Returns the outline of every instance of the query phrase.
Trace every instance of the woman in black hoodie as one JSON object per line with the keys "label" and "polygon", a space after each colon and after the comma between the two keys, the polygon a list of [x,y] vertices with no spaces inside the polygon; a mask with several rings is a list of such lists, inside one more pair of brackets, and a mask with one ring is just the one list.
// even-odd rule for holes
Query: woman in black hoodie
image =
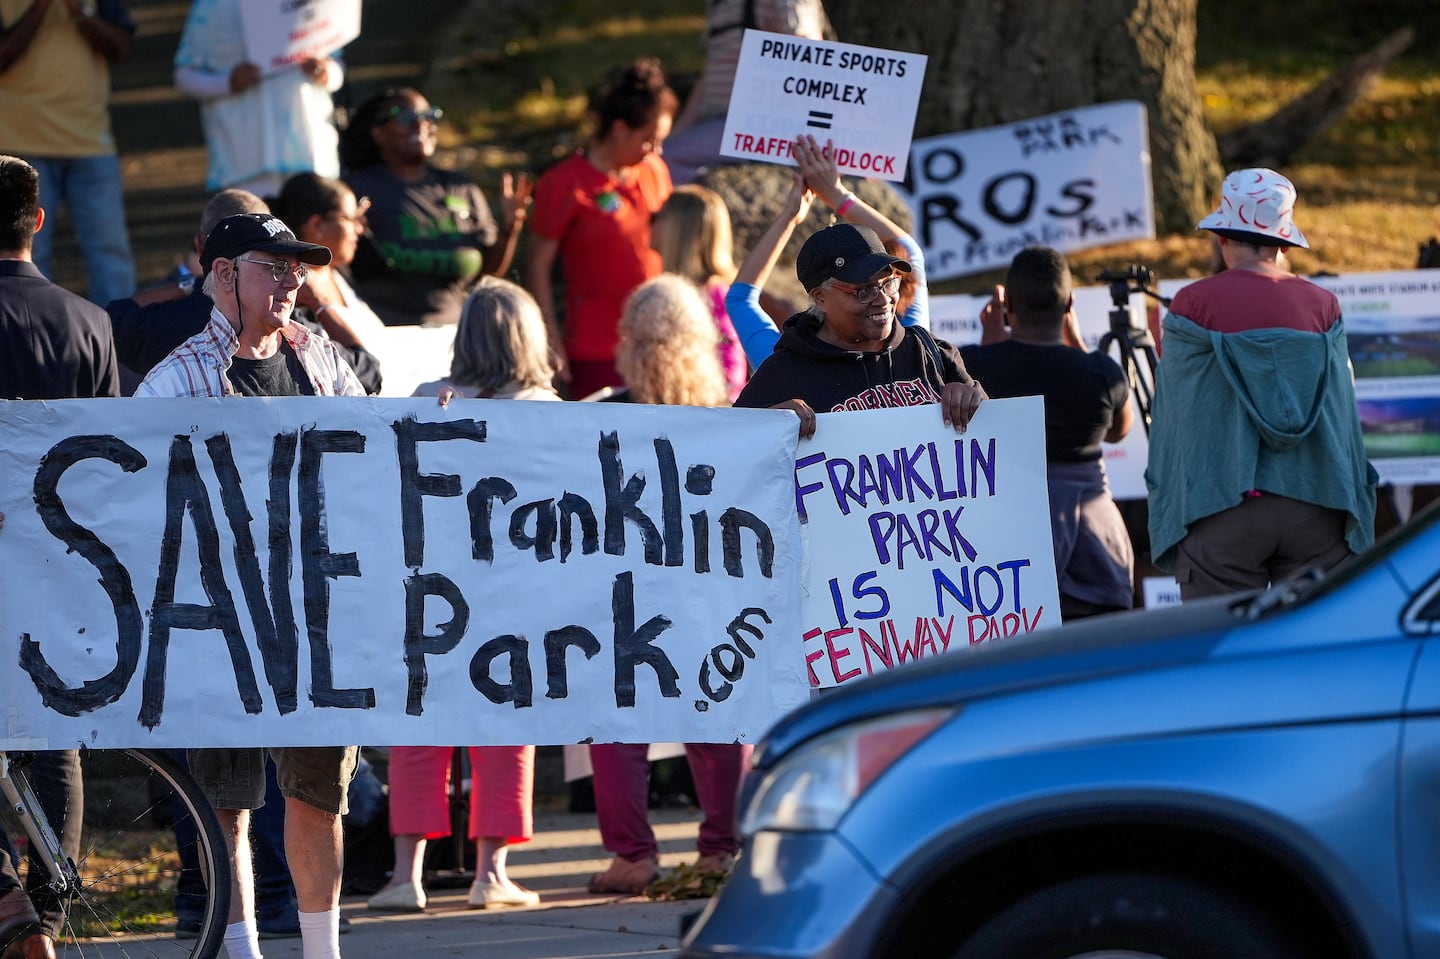
{"label": "woman in black hoodie", "polygon": [[792,409],[799,416],[802,439],[814,434],[816,413],[940,403],[944,422],[962,432],[987,394],[969,375],[957,350],[918,327],[906,327],[897,322],[895,310],[901,273],[910,273],[910,263],[887,253],[877,235],[869,228],[841,222],[816,233],[805,242],[796,260],[797,276],[812,299],[814,306],[787,319],[774,353],[762,363],[735,403],[736,407]]}

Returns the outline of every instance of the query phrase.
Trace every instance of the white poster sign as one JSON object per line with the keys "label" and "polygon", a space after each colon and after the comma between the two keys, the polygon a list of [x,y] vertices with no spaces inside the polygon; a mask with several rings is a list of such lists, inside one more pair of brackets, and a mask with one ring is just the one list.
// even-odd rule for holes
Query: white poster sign
{"label": "white poster sign", "polygon": [[450,370],[457,324],[434,327],[408,326],[391,326],[366,332],[364,346],[379,360],[382,379],[380,396],[388,397],[410,397],[420,384],[448,378]]}
{"label": "white poster sign", "polygon": [[795,165],[789,147],[797,135],[809,133],[822,142],[833,141],[840,173],[896,181],[903,180],[927,59],[924,55],[746,29],[724,131],[720,154],[738,159]]}
{"label": "white poster sign", "polygon": [[333,54],[359,36],[361,23],[361,0],[246,0],[239,4],[247,59],[268,74],[312,58]]}
{"label": "white poster sign", "polygon": [[995,642],[1060,623],[1044,453],[1042,402],[1037,397],[984,402],[964,434],[945,428],[935,405],[818,416],[815,437],[801,444],[795,467],[795,497],[805,529],[807,560],[801,636],[809,682],[822,687],[840,685],[908,662]]}
{"label": "white poster sign", "polygon": [[[1440,270],[1416,270],[1375,273],[1357,273],[1310,278],[1338,296],[1344,321],[1366,451],[1383,485],[1404,485],[1440,482]],[[1160,291],[1171,297],[1190,281],[1162,281]]]}
{"label": "white poster sign", "polygon": [[752,740],[807,695],[802,660],[797,654],[800,539],[794,496],[795,418],[786,412],[461,400],[442,410],[434,400],[228,398],[0,402],[0,656],[1,748],[365,744],[479,744]]}
{"label": "white poster sign", "polygon": [[[1103,453],[1112,496],[1117,500],[1146,499],[1144,472],[1148,459],[1148,437],[1142,424],[1138,402],[1132,394],[1131,402],[1135,413],[1135,424],[1120,444],[1103,444]],[[934,335],[959,347],[978,345],[981,340],[980,312],[989,301],[989,296],[947,295],[929,298],[931,329]],[[1111,311],[1115,308],[1109,287],[1078,287],[1073,290],[1076,314],[1082,337],[1088,349],[1096,350],[1104,343],[1107,353],[1121,363],[1121,352],[1116,338],[1106,338],[1111,331]],[[1137,329],[1147,329],[1147,321],[1142,295],[1131,294],[1128,302],[1129,324]],[[1148,362],[1137,352],[1137,361],[1145,366],[1139,374],[1150,377]]]}
{"label": "white poster sign", "polygon": [[1065,253],[1155,236],[1146,110],[1141,103],[1124,101],[1087,107],[1007,125],[917,140],[911,148],[910,173],[902,187],[911,206],[930,279],[938,280],[1003,268],[1026,245],[1046,245]]}

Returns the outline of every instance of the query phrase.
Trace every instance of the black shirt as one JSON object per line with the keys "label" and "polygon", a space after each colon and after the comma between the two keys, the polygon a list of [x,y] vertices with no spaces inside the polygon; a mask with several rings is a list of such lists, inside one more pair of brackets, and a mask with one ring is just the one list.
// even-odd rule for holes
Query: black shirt
{"label": "black shirt", "polygon": [[280,340],[280,347],[272,356],[262,359],[249,359],[236,356],[232,358],[227,376],[234,391],[241,396],[285,396],[316,395],[302,363],[283,336]]}
{"label": "black shirt", "polygon": [[1045,398],[1046,457],[1052,463],[1096,461],[1102,457],[1101,443],[1119,411],[1129,399],[1129,388],[1119,364],[1106,354],[1082,351],[1063,344],[1032,344],[1011,340],[990,345],[962,347],[960,351],[969,372],[982,383],[988,396],[995,398],[1041,395]]}

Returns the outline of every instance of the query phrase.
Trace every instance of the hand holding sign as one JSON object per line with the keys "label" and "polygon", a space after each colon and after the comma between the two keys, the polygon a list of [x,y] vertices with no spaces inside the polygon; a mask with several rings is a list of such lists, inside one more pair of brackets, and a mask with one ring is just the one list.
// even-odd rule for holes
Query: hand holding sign
{"label": "hand holding sign", "polygon": [[797,163],[790,132],[798,128],[825,131],[835,138],[830,150],[840,173],[898,181],[905,177],[909,143],[912,133],[927,59],[921,55],[752,30],[746,30],[720,149],[723,156],[783,163]]}
{"label": "hand holding sign", "polygon": [[842,205],[850,195],[841,182],[839,168],[835,161],[835,148],[832,140],[827,140],[823,149],[812,134],[800,134],[792,145],[792,153],[807,187],[834,209]]}
{"label": "hand holding sign", "polygon": [[953,426],[957,433],[964,433],[969,423],[984,400],[988,398],[982,386],[977,382],[966,383],[955,382],[946,384],[942,392],[941,407],[943,420],[947,426]]}

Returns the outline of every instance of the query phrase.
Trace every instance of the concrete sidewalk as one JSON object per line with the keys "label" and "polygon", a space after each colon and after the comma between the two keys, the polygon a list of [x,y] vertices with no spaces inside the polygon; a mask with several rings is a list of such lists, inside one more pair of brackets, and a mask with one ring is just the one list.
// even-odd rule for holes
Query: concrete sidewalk
{"label": "concrete sidewalk", "polygon": [[[469,910],[464,886],[430,889],[428,910],[422,914],[369,912],[362,897],[346,897],[341,907],[354,929],[340,941],[345,959],[413,959],[481,953],[489,959],[559,959],[637,956],[678,948],[681,918],[702,909],[706,901],[653,902],[643,897],[595,896],[586,891],[587,878],[604,869],[610,858],[601,845],[593,814],[537,813],[534,840],[511,848],[508,871],[516,882],[542,893],[539,907]],[[662,867],[672,867],[695,859],[698,813],[652,809],[651,820],[660,843]],[[268,940],[263,944],[267,959],[300,959],[300,939]]]}

